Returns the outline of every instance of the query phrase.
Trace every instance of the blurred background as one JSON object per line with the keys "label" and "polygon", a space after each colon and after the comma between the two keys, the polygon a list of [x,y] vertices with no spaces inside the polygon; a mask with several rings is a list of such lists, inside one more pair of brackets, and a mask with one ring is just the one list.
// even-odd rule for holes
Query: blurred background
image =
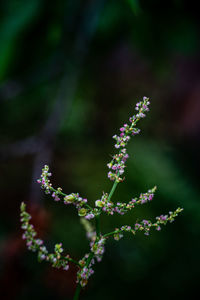
{"label": "blurred background", "polygon": [[133,225],[137,219],[153,219],[158,215],[175,209],[179,206],[185,209],[174,223],[163,228],[161,232],[154,232],[148,237],[141,233],[134,237],[128,235],[119,242],[110,240],[107,244],[103,262],[95,266],[96,271],[82,295],[82,299],[108,299],[137,298],[172,299],[176,297],[186,299],[199,290],[200,216],[199,162],[200,130],[200,44],[199,40],[200,26],[199,12],[196,1],[173,0],[165,2],[154,0],[58,0],[53,2],[45,0],[1,0],[0,5],[0,181],[1,199],[0,222],[0,248],[1,258],[0,273],[1,299],[71,299],[75,288],[76,268],[72,266],[68,272],[52,269],[47,263],[38,263],[36,255],[27,250],[21,236],[19,217],[19,207],[22,200],[26,202],[39,235],[51,251],[55,243],[62,242],[65,250],[78,260],[88,251],[88,243],[75,209],[52,201],[51,197],[43,193],[36,181],[44,164],[49,164],[53,174],[52,181],[55,187],[61,186],[66,193],[79,192],[82,197],[86,197],[91,205],[101,197],[102,191],[109,192],[112,184],[107,178],[107,164],[115,150],[112,137],[133,113],[136,102],[146,96],[151,98],[151,110],[146,119],[139,124],[142,133],[131,140],[128,147],[129,158],[125,182],[119,185],[113,197],[117,201],[127,201],[157,184],[158,190],[152,203],[141,206],[124,216],[102,217],[102,233],[124,224]]}

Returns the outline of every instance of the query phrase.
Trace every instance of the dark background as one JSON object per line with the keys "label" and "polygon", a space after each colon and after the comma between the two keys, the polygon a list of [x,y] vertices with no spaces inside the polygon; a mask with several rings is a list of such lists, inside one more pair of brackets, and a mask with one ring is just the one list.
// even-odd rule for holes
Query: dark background
{"label": "dark background", "polygon": [[157,184],[158,190],[153,202],[139,207],[125,216],[102,217],[102,231],[105,232],[123,224],[133,225],[137,218],[153,219],[158,215],[175,209],[179,206],[185,209],[173,224],[169,224],[159,232],[154,232],[148,237],[138,233],[134,238],[128,235],[119,242],[109,240],[106,246],[106,252],[102,263],[95,266],[96,271],[83,294],[81,299],[145,299],[149,298],[160,299],[190,299],[195,292],[199,293],[200,213],[199,190],[200,96],[200,45],[199,41],[200,25],[199,12],[196,1],[116,0],[59,0],[55,1],[39,0],[0,0],[0,188],[1,192],[0,241],[1,264],[0,269],[1,299],[71,299],[74,292],[76,270],[72,265],[69,272],[52,269],[48,264],[38,263],[36,255],[26,250],[20,231],[19,207],[22,200],[27,203],[40,237],[44,239],[49,249],[53,249],[54,244],[62,241],[67,252],[77,259],[81,258],[89,247],[75,209],[52,201],[51,197],[44,195],[36,181],[44,164],[48,163],[53,174],[52,181],[55,187],[61,186],[66,193],[78,192],[93,205],[95,200],[100,198],[102,191],[108,192],[112,184],[107,178],[107,165],[114,150],[112,137],[133,113],[136,102],[146,95],[151,98],[151,110],[146,119],[138,125],[143,131],[129,143],[128,150],[130,156],[126,173],[126,181],[119,185],[113,199],[127,201]]}

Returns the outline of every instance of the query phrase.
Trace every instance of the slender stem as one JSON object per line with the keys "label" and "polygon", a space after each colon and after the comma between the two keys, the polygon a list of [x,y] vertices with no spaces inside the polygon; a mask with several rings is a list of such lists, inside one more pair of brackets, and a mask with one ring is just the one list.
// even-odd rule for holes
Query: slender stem
{"label": "slender stem", "polygon": [[61,191],[56,190],[56,189],[51,186],[49,189],[54,192],[56,192],[61,195],[63,196],[67,196],[67,194],[66,194]]}
{"label": "slender stem", "polygon": [[73,299],[74,300],[78,300],[81,290],[81,285],[78,283],[77,285]]}
{"label": "slender stem", "polygon": [[79,266],[80,268],[81,266],[78,261],[75,260],[71,258],[67,258],[65,259]]}
{"label": "slender stem", "polygon": [[108,237],[117,233],[119,233],[123,231],[121,230],[115,230],[117,231],[113,231],[103,235],[104,239],[106,237]]}
{"label": "slender stem", "polygon": [[92,252],[90,252],[89,256],[86,262],[86,267],[88,267],[91,261],[94,256],[94,253]]}
{"label": "slender stem", "polygon": [[85,206],[86,207],[90,210],[92,211],[93,209],[90,205],[86,204],[84,204]]}
{"label": "slender stem", "polygon": [[[100,215],[96,215],[95,217],[96,225],[96,233],[97,241],[100,235]],[[81,290],[81,285],[78,283],[76,288],[73,300],[78,300]],[[108,197],[108,201],[110,200],[119,182],[115,181],[112,187]],[[91,252],[86,262],[86,267],[88,267],[91,261],[94,256],[94,254],[95,253]],[[104,237],[106,237],[110,235],[117,233],[115,232],[110,232],[112,233],[105,234]],[[88,205],[86,204],[85,206],[92,210],[92,208]],[[61,192],[60,193],[61,195],[65,196],[67,195]],[[57,191],[52,188],[51,189],[55,191]]]}
{"label": "slender stem", "polygon": [[96,225],[96,234],[98,238],[100,235],[100,215],[96,215],[95,217]]}
{"label": "slender stem", "polygon": [[115,181],[110,192],[108,198],[108,200],[109,202],[118,184],[118,181]]}

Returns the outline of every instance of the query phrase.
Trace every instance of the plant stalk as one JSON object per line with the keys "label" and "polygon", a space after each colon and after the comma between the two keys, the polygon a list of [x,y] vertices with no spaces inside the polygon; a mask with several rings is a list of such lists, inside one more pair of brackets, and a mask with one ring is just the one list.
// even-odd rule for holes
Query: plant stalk
{"label": "plant stalk", "polygon": [[73,299],[74,300],[78,300],[79,298],[79,297],[81,290],[81,285],[78,283],[77,285]]}
{"label": "plant stalk", "polygon": [[100,235],[100,215],[96,215],[95,217],[96,225],[96,233],[97,239]]}
{"label": "plant stalk", "polygon": [[110,201],[113,194],[118,184],[118,183],[119,182],[115,181],[110,192],[108,197],[108,201]]}

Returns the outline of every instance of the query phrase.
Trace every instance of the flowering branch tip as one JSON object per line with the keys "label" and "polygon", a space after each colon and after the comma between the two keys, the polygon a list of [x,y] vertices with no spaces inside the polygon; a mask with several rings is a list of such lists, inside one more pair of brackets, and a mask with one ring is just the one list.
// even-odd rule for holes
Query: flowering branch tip
{"label": "flowering branch tip", "polygon": [[[177,216],[182,212],[183,208],[178,208],[173,212],[156,217],[154,222],[145,219],[140,222],[136,222],[133,226],[128,225],[124,225],[111,232],[102,235],[100,225],[100,217],[102,213],[109,215],[119,214],[123,215],[133,209],[138,205],[142,205],[151,202],[157,189],[156,185],[144,193],[140,193],[138,197],[132,198],[129,202],[121,201],[111,201],[118,184],[124,180],[123,174],[124,174],[128,157],[127,148],[128,143],[132,137],[140,133],[140,129],[136,127],[138,122],[145,117],[149,109],[150,102],[148,97],[143,97],[143,100],[137,103],[135,107],[136,113],[129,118],[129,122],[124,124],[119,130],[119,134],[113,136],[115,143],[114,148],[118,149],[118,153],[113,155],[111,161],[106,165],[109,169],[108,178],[113,181],[113,185],[109,193],[105,193],[94,203],[94,207],[90,206],[86,198],[82,198],[78,193],[65,194],[60,187],[54,188],[50,181],[51,173],[49,170],[49,166],[45,165],[43,169],[40,177],[37,181],[46,194],[50,194],[55,202],[62,202],[66,205],[73,205],[77,210],[80,221],[86,231],[86,235],[89,241],[89,253],[87,253],[78,261],[71,258],[69,254],[65,255],[62,243],[55,244],[54,253],[49,253],[45,245],[43,240],[39,239],[33,225],[30,222],[31,216],[26,210],[26,205],[23,201],[20,207],[21,227],[24,231],[22,237],[26,242],[28,249],[38,253],[38,260],[50,262],[53,267],[60,268],[67,271],[69,268],[69,263],[74,263],[77,267],[77,288],[74,299],[78,299],[77,296],[80,292],[81,287],[85,287],[90,277],[94,272],[94,264],[101,261],[105,250],[105,245],[108,238],[112,237],[117,241],[121,239],[126,232],[131,233],[134,235],[139,231],[143,231],[145,235],[150,235],[150,230],[154,228],[155,230],[160,231],[162,226],[174,221]],[[95,220],[95,227],[90,220]]]}

